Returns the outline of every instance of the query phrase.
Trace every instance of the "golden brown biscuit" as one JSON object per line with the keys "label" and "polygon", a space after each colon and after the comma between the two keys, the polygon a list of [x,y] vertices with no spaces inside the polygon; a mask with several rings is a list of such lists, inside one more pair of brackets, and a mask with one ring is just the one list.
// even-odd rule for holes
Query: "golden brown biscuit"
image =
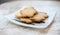
{"label": "golden brown biscuit", "polygon": [[17,18],[19,18],[23,17],[21,13],[19,12],[17,12],[16,15]]}
{"label": "golden brown biscuit", "polygon": [[31,20],[27,18],[21,18],[20,20],[21,22],[32,23],[32,20]]}
{"label": "golden brown biscuit", "polygon": [[33,15],[37,13],[37,11],[32,7],[27,7],[29,8],[24,8],[21,12],[21,14],[25,17],[32,17]]}
{"label": "golden brown biscuit", "polygon": [[41,12],[40,11],[40,15],[41,15],[47,18],[48,17],[47,13]]}
{"label": "golden brown biscuit", "polygon": [[31,18],[29,18],[33,20],[34,21],[38,21],[36,22],[42,21],[47,18],[45,17],[48,16],[43,13],[39,13],[37,14]]}
{"label": "golden brown biscuit", "polygon": [[16,17],[22,22],[28,23],[28,24],[33,22],[34,21],[38,22],[43,21],[48,17],[47,13],[42,12],[38,12],[32,7],[29,7],[25,8],[19,12],[17,14],[16,12]]}

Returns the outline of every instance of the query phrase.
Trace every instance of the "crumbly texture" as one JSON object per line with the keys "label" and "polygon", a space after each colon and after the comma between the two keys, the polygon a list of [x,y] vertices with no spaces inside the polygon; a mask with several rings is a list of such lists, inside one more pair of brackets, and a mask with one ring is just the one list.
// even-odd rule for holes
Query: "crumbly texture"
{"label": "crumbly texture", "polygon": [[41,12],[40,11],[40,15],[44,16],[46,19],[48,17],[47,13]]}
{"label": "crumbly texture", "polygon": [[22,22],[24,22],[30,24],[33,22],[39,22],[44,21],[47,17],[48,19],[48,17],[47,13],[41,12],[36,11],[33,7],[28,7],[26,8],[25,8],[19,12],[17,14],[16,12],[16,17]]}
{"label": "crumbly texture", "polygon": [[37,13],[37,12],[33,7],[29,7],[24,9],[21,11],[21,14],[25,17],[32,17],[33,15]]}
{"label": "crumbly texture", "polygon": [[16,15],[17,18],[19,18],[23,17],[21,13],[19,12],[17,12]]}
{"label": "crumbly texture", "polygon": [[31,18],[29,19],[33,19],[32,20],[37,22],[42,21],[46,19],[47,15],[46,13],[41,13],[43,12],[39,13]]}
{"label": "crumbly texture", "polygon": [[21,18],[20,21],[23,22],[28,23],[32,23],[32,20],[31,20],[27,18]]}

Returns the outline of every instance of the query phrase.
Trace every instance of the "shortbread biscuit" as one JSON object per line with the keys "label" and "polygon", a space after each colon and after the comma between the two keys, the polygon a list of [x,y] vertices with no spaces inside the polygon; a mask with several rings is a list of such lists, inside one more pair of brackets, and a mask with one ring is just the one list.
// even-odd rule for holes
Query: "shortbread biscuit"
{"label": "shortbread biscuit", "polygon": [[32,23],[32,20],[31,20],[27,18],[21,18],[20,21],[23,22],[28,23]]}
{"label": "shortbread biscuit", "polygon": [[46,15],[43,13],[39,13],[37,14],[31,18],[30,19],[34,20],[32,21],[37,21],[37,22],[45,20],[47,15]]}
{"label": "shortbread biscuit", "polygon": [[40,11],[40,15],[41,15],[47,18],[48,17],[47,13],[41,12]]}
{"label": "shortbread biscuit", "polygon": [[17,18],[19,18],[23,17],[21,13],[19,12],[17,12],[16,15]]}
{"label": "shortbread biscuit", "polygon": [[33,15],[37,13],[37,11],[32,7],[27,7],[29,8],[24,8],[21,12],[21,14],[25,17],[30,17],[35,16]]}

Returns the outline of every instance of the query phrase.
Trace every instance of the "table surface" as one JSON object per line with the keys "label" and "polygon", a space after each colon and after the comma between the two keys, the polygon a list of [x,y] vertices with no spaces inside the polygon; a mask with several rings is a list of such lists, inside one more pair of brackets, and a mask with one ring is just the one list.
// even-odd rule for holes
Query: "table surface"
{"label": "table surface", "polygon": [[[1,11],[0,16],[0,35],[60,35],[60,1],[13,1],[11,2],[7,2],[0,5],[0,13]],[[39,6],[45,8],[49,8],[49,7],[53,8],[56,12],[57,10],[57,13],[54,20],[50,26],[45,29],[36,29],[24,27],[14,24],[5,18],[4,15],[8,15],[8,14],[12,13],[17,10],[20,9],[21,6],[25,6],[23,5],[34,6]]]}

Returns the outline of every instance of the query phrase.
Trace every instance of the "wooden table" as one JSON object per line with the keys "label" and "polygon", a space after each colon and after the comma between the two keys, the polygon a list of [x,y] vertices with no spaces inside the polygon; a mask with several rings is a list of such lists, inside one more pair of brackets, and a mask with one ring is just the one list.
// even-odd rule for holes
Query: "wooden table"
{"label": "wooden table", "polygon": [[[0,35],[60,35],[60,1],[13,1],[11,2],[7,2],[3,4],[0,5]],[[25,6],[23,5],[34,6],[39,6],[43,8],[47,8],[51,7],[52,8],[56,11],[57,11],[57,13],[54,20],[50,26],[48,28],[44,29],[36,29],[24,27],[14,24],[5,18],[4,15],[7,15],[19,9],[20,9],[21,6]]]}

